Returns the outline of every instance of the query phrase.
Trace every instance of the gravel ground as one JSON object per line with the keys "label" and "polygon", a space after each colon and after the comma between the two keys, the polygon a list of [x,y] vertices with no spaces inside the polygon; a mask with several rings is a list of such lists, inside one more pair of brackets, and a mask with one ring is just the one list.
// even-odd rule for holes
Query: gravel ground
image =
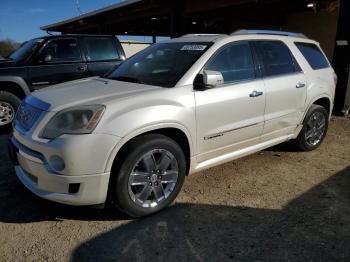
{"label": "gravel ground", "polygon": [[102,210],[64,206],[40,199],[29,192],[17,181],[6,153],[6,135],[0,135],[0,261],[328,261],[350,261],[350,120],[343,118],[332,118],[330,129],[324,144],[317,150],[312,152],[295,152],[287,143],[188,177],[181,193],[173,206],[158,214],[144,219],[132,220],[113,210]]}

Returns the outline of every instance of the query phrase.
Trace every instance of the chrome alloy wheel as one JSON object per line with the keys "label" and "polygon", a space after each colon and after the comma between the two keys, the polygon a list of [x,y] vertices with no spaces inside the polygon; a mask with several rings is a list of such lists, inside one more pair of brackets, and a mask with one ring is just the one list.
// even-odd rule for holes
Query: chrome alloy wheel
{"label": "chrome alloy wheel", "polygon": [[325,115],[320,112],[314,112],[310,117],[306,125],[305,139],[306,143],[310,145],[311,146],[315,146],[319,143],[320,143],[325,133],[326,129],[326,120],[327,122]]}
{"label": "chrome alloy wheel", "polygon": [[15,111],[12,105],[6,102],[0,101],[0,126],[6,125],[12,122],[14,118],[15,114]]}
{"label": "chrome alloy wheel", "polygon": [[145,154],[138,160],[133,168],[128,180],[128,188],[129,194],[133,202],[142,207],[154,207],[169,197],[177,184],[179,170],[178,167],[178,162],[172,153],[164,149],[155,149]]}

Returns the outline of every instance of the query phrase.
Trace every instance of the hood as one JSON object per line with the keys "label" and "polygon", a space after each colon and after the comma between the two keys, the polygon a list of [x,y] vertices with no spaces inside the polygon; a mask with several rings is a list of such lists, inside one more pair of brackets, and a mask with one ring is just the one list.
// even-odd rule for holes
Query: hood
{"label": "hood", "polygon": [[72,106],[92,104],[103,104],[109,101],[137,95],[157,89],[161,89],[161,87],[125,82],[124,82],[95,77],[63,83],[65,84],[54,85],[32,93],[33,96],[51,105],[50,106],[49,111],[58,111]]}
{"label": "hood", "polygon": [[0,68],[9,67],[15,65],[15,61],[14,60],[6,59],[1,60],[0,58]]}

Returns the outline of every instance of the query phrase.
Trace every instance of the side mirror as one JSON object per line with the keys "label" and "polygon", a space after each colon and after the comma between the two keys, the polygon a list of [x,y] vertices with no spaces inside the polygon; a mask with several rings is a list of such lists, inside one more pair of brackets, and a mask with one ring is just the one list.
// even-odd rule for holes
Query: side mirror
{"label": "side mirror", "polygon": [[44,58],[44,62],[49,62],[53,59],[52,58],[51,54],[47,53],[48,54],[45,54]]}
{"label": "side mirror", "polygon": [[205,70],[204,69],[203,74],[198,74],[194,81],[194,89],[197,90],[204,90],[213,88],[221,85],[224,83],[224,79],[221,73],[222,72]]}
{"label": "side mirror", "polygon": [[42,53],[44,54],[40,54],[38,57],[38,63],[47,63],[52,61],[52,57],[50,53]]}

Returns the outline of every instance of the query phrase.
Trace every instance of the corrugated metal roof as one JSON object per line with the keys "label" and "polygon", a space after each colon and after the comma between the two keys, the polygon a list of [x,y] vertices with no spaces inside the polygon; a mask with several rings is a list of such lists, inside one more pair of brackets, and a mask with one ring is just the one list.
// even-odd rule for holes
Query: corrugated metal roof
{"label": "corrugated metal roof", "polygon": [[42,30],[47,30],[50,28],[51,28],[63,25],[69,23],[77,21],[96,15],[109,11],[114,10],[118,8],[130,5],[135,3],[142,2],[142,0],[126,0],[119,3],[108,6],[104,8],[100,9],[90,12],[86,13],[76,17],[65,20],[52,24],[41,27]]}

